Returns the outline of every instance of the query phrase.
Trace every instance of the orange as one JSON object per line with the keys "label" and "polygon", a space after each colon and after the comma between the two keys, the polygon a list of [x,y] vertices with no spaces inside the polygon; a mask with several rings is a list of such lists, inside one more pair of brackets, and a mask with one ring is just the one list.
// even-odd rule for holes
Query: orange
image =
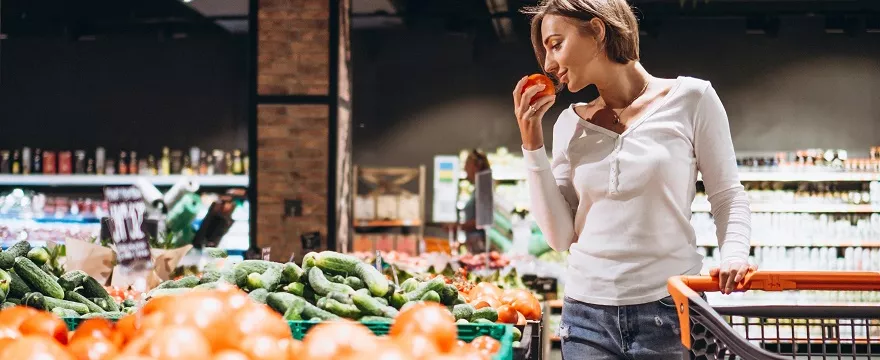
{"label": "orange", "polygon": [[500,323],[512,324],[516,324],[518,319],[518,312],[509,305],[502,305],[495,309],[498,311],[498,317],[497,322]]}
{"label": "orange", "polygon": [[67,348],[68,352],[78,360],[108,360],[114,358],[118,351],[118,347],[111,341],[105,338],[88,337],[82,336],[70,342]]}
{"label": "orange", "polygon": [[300,354],[302,358],[315,360],[322,359],[335,359],[352,353],[373,352],[378,348],[375,335],[364,325],[353,321],[340,320],[321,323],[309,330],[303,340],[303,348]]}
{"label": "orange", "polygon": [[71,355],[66,352],[62,345],[48,337],[37,335],[28,335],[16,340],[8,342],[2,347],[0,347],[0,359],[42,359],[65,360],[75,360]]}
{"label": "orange", "polygon": [[6,326],[17,330],[19,327],[25,320],[38,313],[37,309],[20,305],[0,311],[0,326]]}
{"label": "orange", "polygon": [[232,350],[225,350],[214,354],[211,360],[250,360],[246,355],[238,351]]}
{"label": "orange", "polygon": [[254,335],[244,338],[239,347],[242,353],[246,355],[251,360],[283,360],[288,359],[289,344],[285,340],[281,340],[265,335]]}
{"label": "orange", "polygon": [[521,93],[524,93],[526,89],[532,86],[540,84],[544,84],[545,88],[536,93],[531,99],[529,103],[531,105],[535,103],[541,97],[553,95],[555,92],[555,86],[551,79],[545,75],[541,74],[533,74],[529,75],[527,81],[523,87]]}
{"label": "orange", "polygon": [[62,344],[67,344],[68,340],[67,326],[65,322],[58,317],[51,313],[45,312],[38,312],[26,320],[20,325],[19,330],[23,335],[38,335],[53,338]]}
{"label": "orange", "polygon": [[70,338],[70,342],[82,338],[87,338],[91,337],[101,339],[109,340],[117,347],[121,346],[124,339],[124,335],[116,331],[114,325],[109,320],[100,318],[91,318],[81,323],[75,330]]}
{"label": "orange", "polygon": [[499,341],[486,335],[475,338],[470,344],[471,348],[490,354],[495,354],[499,350],[501,345]]}
{"label": "orange", "polygon": [[157,359],[170,360],[206,360],[210,359],[212,354],[210,345],[196,328],[185,326],[167,326],[158,330],[151,341],[144,350],[145,354]]}
{"label": "orange", "polygon": [[431,302],[426,302],[413,305],[404,310],[399,313],[389,331],[389,335],[394,337],[408,335],[420,335],[428,337],[440,351],[445,353],[451,351],[455,346],[457,339],[457,328],[454,316],[443,306],[439,304]]}

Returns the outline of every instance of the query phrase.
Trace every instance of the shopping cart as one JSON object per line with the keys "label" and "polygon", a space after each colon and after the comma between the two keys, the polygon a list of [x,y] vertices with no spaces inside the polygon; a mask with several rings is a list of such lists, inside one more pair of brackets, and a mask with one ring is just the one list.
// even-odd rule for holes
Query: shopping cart
{"label": "shopping cart", "polygon": [[[712,307],[698,292],[719,292],[718,278],[704,276],[678,276],[669,279],[668,288],[675,302],[681,326],[681,341],[687,349],[683,359],[744,359],[751,360],[774,359],[880,359],[880,305],[792,305]],[[866,272],[780,272],[758,271],[748,274],[736,291],[784,291],[803,290],[826,291],[880,291],[880,273]]]}

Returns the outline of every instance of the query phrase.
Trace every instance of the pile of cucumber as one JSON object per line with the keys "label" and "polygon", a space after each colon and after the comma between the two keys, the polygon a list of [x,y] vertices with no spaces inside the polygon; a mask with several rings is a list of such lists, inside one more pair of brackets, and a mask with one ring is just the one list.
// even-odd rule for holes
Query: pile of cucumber
{"label": "pile of cucumber", "polygon": [[491,308],[475,309],[469,305],[453,285],[447,284],[441,276],[424,282],[412,278],[405,281],[398,287],[393,284],[377,269],[355,257],[331,251],[324,251],[319,253],[312,252],[305,255],[301,266],[294,263],[279,263],[261,260],[245,260],[225,269],[211,269],[204,272],[201,278],[190,276],[178,280],[164,282],[149,293],[147,297],[154,297],[187,292],[194,288],[212,288],[223,282],[235,285],[247,292],[252,300],[266,304],[289,320],[306,320],[319,321],[343,318],[368,322],[391,322],[398,312],[410,303],[433,301],[447,306],[459,322],[495,322],[499,314]]}
{"label": "pile of cucumber", "polygon": [[63,318],[79,318],[102,317],[112,319],[117,319],[134,310],[134,301],[128,300],[119,305],[97,280],[81,271],[72,271],[57,277],[44,267],[49,256],[45,248],[34,248],[26,241],[20,241],[0,254],[0,310],[18,305],[24,305],[52,312]]}

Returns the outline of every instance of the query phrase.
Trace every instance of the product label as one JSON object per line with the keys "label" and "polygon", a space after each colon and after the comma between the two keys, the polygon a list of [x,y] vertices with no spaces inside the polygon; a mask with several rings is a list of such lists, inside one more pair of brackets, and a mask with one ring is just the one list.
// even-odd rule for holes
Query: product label
{"label": "product label", "polygon": [[105,197],[109,204],[109,229],[110,237],[115,245],[118,264],[133,270],[151,267],[151,254],[147,235],[144,228],[144,218],[146,207],[140,191],[134,187],[108,187],[104,189]]}

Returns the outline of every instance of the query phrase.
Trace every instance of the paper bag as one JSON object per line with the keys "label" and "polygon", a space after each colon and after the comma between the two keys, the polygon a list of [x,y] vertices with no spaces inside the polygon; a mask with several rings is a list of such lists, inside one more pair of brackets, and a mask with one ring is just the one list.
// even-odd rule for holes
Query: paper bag
{"label": "paper bag", "polygon": [[158,278],[163,281],[170,279],[171,274],[180,262],[183,257],[192,249],[193,245],[188,245],[175,249],[163,250],[165,249],[151,249],[153,260],[154,271]]}
{"label": "paper bag", "polygon": [[66,247],[66,260],[65,267],[67,271],[81,270],[90,276],[96,279],[100,284],[105,284],[110,277],[113,270],[113,265],[115,254],[112,249],[96,244],[81,240],[72,238],[65,239]]}
{"label": "paper bag", "polygon": [[[151,253],[153,265],[153,270],[146,274],[146,283],[147,289],[152,289],[163,281],[170,279],[171,274],[177,266],[180,261],[191,249],[193,245],[187,245],[180,248],[167,250],[161,249],[151,249]],[[111,286],[125,288],[134,285],[137,280],[143,276],[143,274],[131,274],[126,272],[121,266],[118,265],[113,268],[113,276],[111,280]]]}

